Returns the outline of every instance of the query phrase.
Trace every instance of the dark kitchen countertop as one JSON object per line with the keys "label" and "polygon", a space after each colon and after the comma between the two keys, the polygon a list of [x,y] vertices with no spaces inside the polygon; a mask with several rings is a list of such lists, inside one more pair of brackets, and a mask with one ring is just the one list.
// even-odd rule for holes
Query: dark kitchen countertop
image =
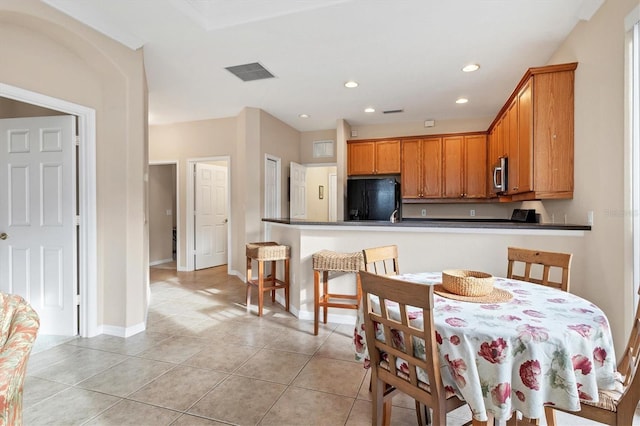
{"label": "dark kitchen countertop", "polygon": [[459,218],[404,218],[400,222],[392,223],[388,221],[343,221],[327,222],[302,219],[279,218],[277,219],[270,219],[262,218],[264,222],[292,225],[340,226],[353,226],[362,227],[381,226],[390,227],[443,228],[508,229],[557,230],[568,230],[591,231],[591,225],[563,224],[537,223],[512,222],[508,219],[500,219],[478,218],[473,219]]}

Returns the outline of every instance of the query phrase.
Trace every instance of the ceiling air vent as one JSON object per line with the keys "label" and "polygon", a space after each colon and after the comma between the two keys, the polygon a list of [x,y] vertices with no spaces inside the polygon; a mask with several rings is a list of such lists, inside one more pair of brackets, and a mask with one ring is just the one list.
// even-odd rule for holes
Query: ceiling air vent
{"label": "ceiling air vent", "polygon": [[248,81],[259,80],[263,79],[274,78],[274,75],[272,74],[259,63],[257,62],[252,63],[234,66],[226,67],[224,68],[243,81]]}
{"label": "ceiling air vent", "polygon": [[400,113],[404,112],[404,109],[400,108],[401,109],[397,109],[385,110],[384,109],[383,114],[389,114]]}

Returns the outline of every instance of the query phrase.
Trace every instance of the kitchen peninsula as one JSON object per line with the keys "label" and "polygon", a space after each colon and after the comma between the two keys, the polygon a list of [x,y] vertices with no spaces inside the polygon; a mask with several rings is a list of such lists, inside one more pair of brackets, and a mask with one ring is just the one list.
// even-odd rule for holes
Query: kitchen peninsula
{"label": "kitchen peninsula", "polygon": [[[323,249],[339,252],[356,252],[366,248],[394,244],[398,246],[400,272],[405,273],[432,271],[440,271],[444,269],[469,269],[487,272],[497,276],[505,276],[507,266],[507,247],[535,247],[541,250],[573,253],[571,282],[573,291],[579,295],[583,269],[584,251],[591,227],[580,225],[525,223],[491,220],[405,220],[396,223],[372,221],[348,221],[322,222],[288,219],[263,219],[267,239],[291,246],[290,277],[291,281],[290,302],[292,313],[301,319],[313,320],[313,281],[312,254]],[[332,291],[350,293],[354,291],[354,274],[331,275]],[[355,324],[355,311],[334,308],[329,310],[328,318],[331,323]]]}

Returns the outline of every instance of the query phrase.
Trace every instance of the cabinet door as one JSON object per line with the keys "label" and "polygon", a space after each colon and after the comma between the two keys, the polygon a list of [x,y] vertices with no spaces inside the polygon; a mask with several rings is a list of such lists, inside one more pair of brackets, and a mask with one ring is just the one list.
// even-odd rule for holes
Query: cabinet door
{"label": "cabinet door", "polygon": [[463,183],[463,170],[464,164],[463,141],[463,136],[443,137],[443,194],[444,198],[460,198],[464,196]]}
{"label": "cabinet door", "polygon": [[532,172],[533,138],[533,120],[532,97],[532,79],[530,79],[517,96],[518,104],[518,169],[517,174],[518,182],[518,192],[522,193],[532,191]]}
{"label": "cabinet door", "polygon": [[391,141],[379,141],[375,142],[375,174],[396,174],[401,172],[400,156],[401,148],[399,140],[395,140]]}
{"label": "cabinet door", "polygon": [[535,191],[546,192],[565,192],[569,193],[573,192],[574,138],[574,98],[573,71],[569,72],[560,72],[536,75],[533,88],[534,98],[534,127],[533,132],[535,140],[534,147],[535,169],[534,173]]}
{"label": "cabinet door", "polygon": [[348,175],[370,175],[375,173],[375,152],[374,150],[375,146],[374,142],[356,142],[348,144],[348,158],[347,163]]}
{"label": "cabinet door", "polygon": [[416,199],[421,197],[421,177],[420,172],[422,167],[420,151],[421,141],[422,140],[417,139],[413,140],[403,140],[401,146],[402,153],[401,170],[401,184],[402,198],[409,199]]}
{"label": "cabinet door", "polygon": [[518,138],[519,134],[518,127],[518,109],[517,98],[515,98],[507,111],[507,119],[505,127],[506,142],[505,145],[508,145],[508,178],[507,182],[508,186],[508,193],[511,194],[519,193],[519,143]]}
{"label": "cabinet door", "polygon": [[421,173],[422,179],[422,189],[421,193],[423,198],[442,198],[442,138],[427,138],[422,140],[421,159],[422,169]]}
{"label": "cabinet door", "polygon": [[471,136],[465,136],[464,141],[465,163],[464,172],[465,170],[465,189],[464,193],[465,198],[485,198],[487,194],[487,139],[485,135],[473,135]]}

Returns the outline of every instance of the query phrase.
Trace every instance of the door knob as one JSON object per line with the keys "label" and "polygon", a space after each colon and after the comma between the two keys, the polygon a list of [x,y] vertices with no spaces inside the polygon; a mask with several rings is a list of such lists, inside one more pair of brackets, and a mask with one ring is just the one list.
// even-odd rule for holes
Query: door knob
{"label": "door knob", "polygon": [[0,240],[6,240],[8,238],[8,234],[7,234],[3,232],[4,233],[0,233]]}

